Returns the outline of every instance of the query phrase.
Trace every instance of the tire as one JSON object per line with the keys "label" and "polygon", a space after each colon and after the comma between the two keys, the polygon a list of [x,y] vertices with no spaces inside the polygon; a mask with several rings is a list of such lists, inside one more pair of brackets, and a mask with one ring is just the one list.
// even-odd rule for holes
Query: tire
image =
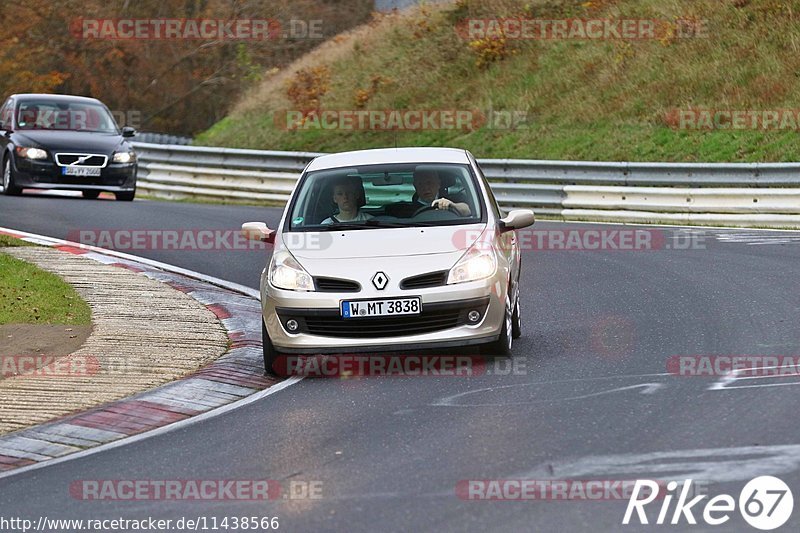
{"label": "tire", "polygon": [[276,350],[269,337],[263,318],[262,319],[262,338],[263,356],[265,372],[265,376],[278,376],[275,367],[275,363],[282,354]]}
{"label": "tire", "polygon": [[82,191],[83,198],[90,199],[96,199],[100,196],[100,191],[90,190],[86,190]]}
{"label": "tire", "polygon": [[120,192],[115,192],[115,197],[117,201],[133,201],[135,196],[136,191],[132,191]]}
{"label": "tire", "polygon": [[513,337],[513,311],[511,307],[510,295],[506,296],[506,307],[505,314],[499,338],[495,341],[484,345],[480,348],[481,355],[489,357],[505,357],[511,355],[512,351]]}
{"label": "tire", "polygon": [[14,185],[13,169],[10,154],[4,159],[2,181],[4,187],[3,194],[9,196],[16,196],[21,195],[22,189]]}
{"label": "tire", "polygon": [[519,290],[517,290],[517,294],[515,299],[515,303],[513,308],[512,321],[512,338],[516,339],[520,338],[522,334],[521,309]]}

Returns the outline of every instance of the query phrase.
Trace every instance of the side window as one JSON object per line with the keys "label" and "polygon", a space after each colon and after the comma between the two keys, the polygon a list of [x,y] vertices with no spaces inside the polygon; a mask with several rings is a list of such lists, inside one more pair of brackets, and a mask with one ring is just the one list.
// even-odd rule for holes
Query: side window
{"label": "side window", "polygon": [[498,219],[504,217],[498,205],[489,182],[484,175],[480,167],[477,162],[474,158],[470,157],[471,160],[475,165],[477,169],[479,178],[486,186],[487,191],[489,198],[489,207]]}
{"label": "side window", "polygon": [[2,121],[5,127],[10,127],[12,122],[13,114],[13,100],[7,100],[4,104],[2,108],[0,108],[0,121]]}

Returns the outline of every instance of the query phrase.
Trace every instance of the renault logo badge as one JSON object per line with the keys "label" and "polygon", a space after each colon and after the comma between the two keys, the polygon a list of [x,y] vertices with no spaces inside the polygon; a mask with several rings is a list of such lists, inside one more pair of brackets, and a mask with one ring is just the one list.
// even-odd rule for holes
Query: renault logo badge
{"label": "renault logo badge", "polygon": [[388,283],[389,279],[387,275],[382,272],[378,272],[372,277],[372,282],[376,289],[381,290],[385,289]]}

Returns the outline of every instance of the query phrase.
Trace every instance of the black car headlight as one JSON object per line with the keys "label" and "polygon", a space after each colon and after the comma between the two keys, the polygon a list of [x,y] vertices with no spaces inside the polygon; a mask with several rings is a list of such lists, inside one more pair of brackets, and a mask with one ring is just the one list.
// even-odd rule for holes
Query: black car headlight
{"label": "black car headlight", "polygon": [[42,160],[47,159],[47,152],[44,150],[39,148],[25,147],[18,146],[16,149],[16,153],[21,157],[32,160]]}
{"label": "black car headlight", "polygon": [[124,164],[128,163],[132,163],[136,161],[136,157],[135,152],[131,151],[125,152],[115,152],[112,159],[112,163],[120,163]]}

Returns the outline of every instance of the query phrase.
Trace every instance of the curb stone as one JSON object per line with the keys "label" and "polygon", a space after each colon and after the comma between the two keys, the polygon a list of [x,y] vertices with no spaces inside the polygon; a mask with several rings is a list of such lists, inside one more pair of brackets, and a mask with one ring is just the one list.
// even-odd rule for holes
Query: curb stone
{"label": "curb stone", "polygon": [[[218,317],[230,341],[230,349],[217,360],[188,376],[144,392],[82,412],[61,417],[56,420],[0,436],[0,472],[9,471],[105,444],[154,429],[207,412],[251,395],[275,385],[280,380],[264,376],[261,343],[261,307],[258,299],[183,275],[164,271],[136,261],[116,257],[74,246],[49,244],[54,248],[88,258],[103,264],[125,269],[165,284],[188,295],[203,304]],[[28,239],[12,232],[1,231],[12,236]]]}

